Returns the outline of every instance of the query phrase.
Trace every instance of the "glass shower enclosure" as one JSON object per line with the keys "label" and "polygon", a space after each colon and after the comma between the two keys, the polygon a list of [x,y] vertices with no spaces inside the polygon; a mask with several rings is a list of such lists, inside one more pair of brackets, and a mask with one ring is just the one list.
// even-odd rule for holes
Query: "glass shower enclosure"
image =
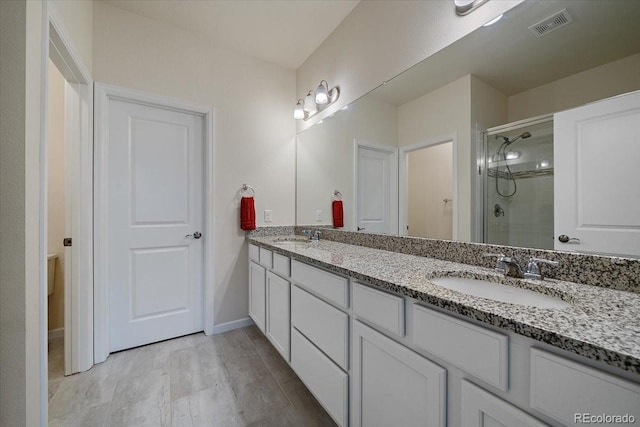
{"label": "glass shower enclosure", "polygon": [[553,125],[553,117],[549,116],[505,125],[489,129],[484,134],[483,143],[484,217],[484,243],[545,249],[554,249],[554,208]]}

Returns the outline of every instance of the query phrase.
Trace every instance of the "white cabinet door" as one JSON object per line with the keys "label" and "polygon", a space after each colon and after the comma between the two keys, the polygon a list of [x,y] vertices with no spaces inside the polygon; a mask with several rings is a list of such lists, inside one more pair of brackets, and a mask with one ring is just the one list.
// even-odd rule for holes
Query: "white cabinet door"
{"label": "white cabinet door", "polygon": [[357,321],[355,321],[353,334],[354,338],[353,347],[354,354],[352,376],[352,426],[444,426],[446,422],[446,370],[423,357]]}
{"label": "white cabinet door", "polygon": [[461,425],[467,427],[509,427],[513,426],[524,427],[541,427],[546,426],[546,424],[497,397],[478,387],[466,380],[462,380],[461,407]]}
{"label": "white cabinet door", "polygon": [[266,275],[265,268],[251,261],[249,263],[249,314],[259,328],[263,333],[265,332],[266,310]]}
{"label": "white cabinet door", "polygon": [[[640,91],[597,102],[554,115],[554,152],[555,172],[554,185],[555,249],[640,256],[640,169],[637,164],[640,159]],[[564,243],[558,239],[562,235],[578,239]]]}
{"label": "white cabinet door", "polygon": [[267,284],[267,311],[266,334],[274,346],[288,362],[290,358],[290,283],[271,272],[267,272],[266,276]]}

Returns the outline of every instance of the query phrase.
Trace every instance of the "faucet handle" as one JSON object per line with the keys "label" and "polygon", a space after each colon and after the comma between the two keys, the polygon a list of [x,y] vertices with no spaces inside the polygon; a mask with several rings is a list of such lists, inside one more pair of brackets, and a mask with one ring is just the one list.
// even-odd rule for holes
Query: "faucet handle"
{"label": "faucet handle", "polygon": [[524,276],[527,279],[543,280],[544,277],[540,268],[539,264],[545,264],[554,267],[558,267],[561,263],[558,261],[547,260],[541,258],[531,257],[528,262]]}
{"label": "faucet handle", "polygon": [[507,266],[506,265],[505,260],[508,259],[504,254],[500,253],[484,253],[482,256],[486,258],[493,257],[497,258],[496,267],[495,265],[495,270],[500,273],[505,274],[507,270]]}

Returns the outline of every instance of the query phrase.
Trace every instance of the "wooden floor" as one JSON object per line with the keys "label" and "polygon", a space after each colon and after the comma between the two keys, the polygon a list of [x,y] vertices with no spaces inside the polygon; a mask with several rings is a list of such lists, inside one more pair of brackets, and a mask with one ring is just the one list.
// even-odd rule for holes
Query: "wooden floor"
{"label": "wooden floor", "polygon": [[254,325],[222,334],[209,337],[199,334],[192,335],[112,354],[106,361],[85,372],[67,377],[63,376],[63,346],[61,340],[49,342],[49,426],[125,426],[130,427],[151,426],[331,426],[335,424],[276,351]]}

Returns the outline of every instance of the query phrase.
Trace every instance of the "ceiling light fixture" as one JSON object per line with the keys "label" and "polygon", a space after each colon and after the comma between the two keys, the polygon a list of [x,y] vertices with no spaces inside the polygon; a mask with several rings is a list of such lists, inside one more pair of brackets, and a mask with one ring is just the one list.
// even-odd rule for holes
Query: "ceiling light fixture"
{"label": "ceiling light fixture", "polygon": [[459,16],[463,16],[468,14],[489,0],[454,0],[455,8],[456,12]]}
{"label": "ceiling light fixture", "polygon": [[483,27],[487,27],[496,23],[501,20],[504,15],[505,14],[500,14],[500,15],[494,18],[487,22],[488,23],[483,24]]}
{"label": "ceiling light fixture", "polygon": [[337,86],[330,89],[326,80],[322,80],[315,91],[311,89],[303,99],[299,99],[294,109],[294,119],[300,119],[307,120],[336,101],[339,97],[339,89]]}

